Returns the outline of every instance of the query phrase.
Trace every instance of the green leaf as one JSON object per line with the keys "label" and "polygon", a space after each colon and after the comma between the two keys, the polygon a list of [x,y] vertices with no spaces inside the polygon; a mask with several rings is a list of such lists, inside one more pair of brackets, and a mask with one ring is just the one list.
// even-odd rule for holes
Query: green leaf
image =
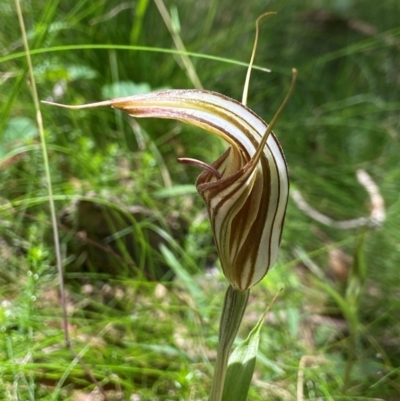
{"label": "green leaf", "polygon": [[79,80],[80,79],[84,80],[88,80],[96,78],[97,74],[97,72],[93,69],[87,66],[83,65],[70,65],[72,66],[67,66],[66,70],[68,74],[68,77],[69,81]]}
{"label": "green leaf", "polygon": [[256,358],[259,342],[261,328],[265,316],[264,315],[250,333],[247,339],[242,342],[233,352],[229,360],[222,401],[246,401],[248,392],[255,367]]}
{"label": "green leaf", "polygon": [[104,99],[115,98],[130,96],[148,93],[152,90],[151,86],[147,83],[135,83],[131,81],[120,81],[114,83],[103,86],[102,91],[102,96]]}
{"label": "green leaf", "polygon": [[25,117],[14,117],[9,120],[4,132],[2,136],[3,141],[9,142],[17,140],[28,140],[33,138],[38,135],[38,131],[37,126],[33,120],[29,118]]}
{"label": "green leaf", "polygon": [[204,317],[206,307],[204,297],[201,288],[196,281],[193,276],[191,276],[172,252],[165,245],[161,244],[160,247],[160,251],[164,258],[167,264],[186,287],[196,301],[200,312]]}
{"label": "green leaf", "polygon": [[255,367],[256,358],[258,350],[261,329],[267,313],[278,295],[278,293],[271,302],[255,326],[251,331],[249,335],[232,353],[229,359],[223,394],[222,401],[246,401],[248,393]]}
{"label": "green leaf", "polygon": [[197,190],[195,185],[188,184],[186,185],[174,185],[173,187],[169,188],[165,188],[155,191],[153,194],[154,197],[162,199],[163,198],[177,197],[179,196],[196,194]]}
{"label": "green leaf", "polygon": [[28,142],[30,140],[34,138],[38,135],[38,130],[36,125],[34,121],[29,118],[25,117],[14,117],[9,120],[7,125],[4,131],[0,136],[0,157],[4,156],[7,152],[11,150],[17,146],[21,146],[24,142]]}

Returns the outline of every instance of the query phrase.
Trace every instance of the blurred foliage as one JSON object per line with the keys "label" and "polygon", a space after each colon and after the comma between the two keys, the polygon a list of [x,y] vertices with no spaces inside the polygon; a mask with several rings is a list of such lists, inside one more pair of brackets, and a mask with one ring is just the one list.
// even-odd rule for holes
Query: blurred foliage
{"label": "blurred foliage", "polygon": [[[250,400],[296,400],[298,379],[302,377],[304,398],[346,400],[373,399],[396,400],[400,391],[400,296],[400,228],[399,184],[400,180],[400,72],[400,1],[334,0],[276,1],[178,0],[165,2],[187,50],[197,54],[190,58],[204,87],[240,100],[246,69],[235,62],[249,62],[257,16],[268,10],[278,14],[263,21],[255,64],[272,69],[271,73],[253,69],[248,105],[267,121],[273,116],[288,89],[292,66],[300,70],[296,91],[275,130],[286,154],[293,188],[299,190],[310,205],[333,220],[347,220],[368,216],[372,206],[367,193],[355,177],[360,167],[370,174],[385,201],[386,221],[379,229],[361,228],[343,230],[315,222],[290,200],[279,263],[253,291],[241,337],[245,338],[272,296],[284,286],[284,290],[266,319]],[[198,171],[176,164],[176,157],[186,156],[213,162],[225,146],[202,131],[171,121],[132,120],[110,109],[70,111],[42,106],[43,113],[68,286],[68,308],[73,344],[112,399],[169,400],[208,399],[224,281],[212,268],[217,262],[201,200],[192,190]],[[27,68],[14,3],[6,0],[0,3],[0,184],[0,399],[15,400],[79,400],[95,387],[74,358],[64,347],[43,167]],[[175,45],[153,1],[22,1],[22,5],[40,98],[74,104],[164,88],[193,88],[179,54],[170,52]],[[146,264],[168,264],[158,244],[172,251],[175,280],[161,284],[147,280]],[[119,261],[109,268],[102,256],[94,264],[88,257],[88,245],[104,249]],[[152,212],[139,219],[132,218],[130,208],[137,205]],[[89,226],[107,224],[105,235],[90,235]],[[84,223],[79,214],[81,205],[90,205],[89,217]],[[127,243],[133,235],[138,250],[133,256]],[[132,272],[131,265],[139,266],[144,275]],[[183,274],[180,266],[186,267],[190,275]]]}

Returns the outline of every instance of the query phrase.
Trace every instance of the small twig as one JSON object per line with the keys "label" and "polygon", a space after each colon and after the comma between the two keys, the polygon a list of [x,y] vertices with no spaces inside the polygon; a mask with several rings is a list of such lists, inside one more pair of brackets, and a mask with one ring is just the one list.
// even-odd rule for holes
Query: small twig
{"label": "small twig", "polygon": [[304,399],[304,373],[306,365],[308,365],[314,362],[321,362],[321,363],[326,361],[323,357],[306,355],[303,355],[300,360],[299,365],[298,371],[297,390],[297,401],[303,401]]}
{"label": "small twig", "polygon": [[88,376],[92,382],[99,390],[103,396],[105,401],[110,401],[105,391],[99,382],[93,374],[88,366],[83,360],[81,356],[75,351],[70,342],[68,345],[68,349],[77,360],[82,367],[84,371]]}
{"label": "small twig", "polygon": [[357,177],[360,184],[364,186],[370,197],[371,205],[371,209],[370,218],[371,222],[379,226],[384,222],[386,217],[385,210],[384,200],[380,193],[379,188],[366,171],[362,169],[357,169]]}
{"label": "small twig", "polygon": [[292,190],[291,195],[298,208],[311,218],[325,225],[326,225],[342,229],[349,229],[366,226],[373,228],[380,227],[386,219],[384,201],[379,191],[378,187],[366,171],[360,168],[357,172],[357,178],[360,184],[364,186],[370,197],[371,207],[371,212],[369,217],[361,217],[356,219],[337,221],[321,213],[309,205],[298,190]]}
{"label": "small twig", "polygon": [[304,368],[308,357],[306,356],[302,356],[300,360],[298,372],[297,389],[297,401],[303,401],[303,397],[304,379]]}

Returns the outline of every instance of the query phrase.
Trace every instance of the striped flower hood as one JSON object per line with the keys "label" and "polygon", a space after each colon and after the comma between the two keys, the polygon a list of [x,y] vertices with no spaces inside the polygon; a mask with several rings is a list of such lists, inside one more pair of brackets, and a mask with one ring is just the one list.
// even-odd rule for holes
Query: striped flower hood
{"label": "striped flower hood", "polygon": [[242,104],[221,94],[203,90],[168,90],[153,93],[111,100],[112,107],[120,109],[134,117],[153,117],[175,119],[204,129],[219,136],[230,145],[227,151],[210,166],[204,165],[204,170],[197,179],[196,186],[206,205],[223,271],[230,284],[241,291],[249,288],[261,280],[277,259],[287,204],[289,186],[287,168],[284,155],[277,139],[264,121],[248,108]]}
{"label": "striped flower hood", "polygon": [[238,290],[246,290],[260,281],[277,260],[287,204],[289,187],[288,173],[284,155],[277,139],[271,130],[283,105],[269,126],[263,120],[247,107],[241,103],[218,93],[204,90],[166,90],[79,106],[63,106],[70,108],[82,108],[108,105],[121,110],[136,118],[152,117],[178,120],[199,127],[224,139],[229,145],[227,151],[210,165],[193,159],[181,159],[183,163],[196,165],[204,168],[197,180],[196,186],[206,205],[211,223],[217,249],[224,274],[231,285]]}

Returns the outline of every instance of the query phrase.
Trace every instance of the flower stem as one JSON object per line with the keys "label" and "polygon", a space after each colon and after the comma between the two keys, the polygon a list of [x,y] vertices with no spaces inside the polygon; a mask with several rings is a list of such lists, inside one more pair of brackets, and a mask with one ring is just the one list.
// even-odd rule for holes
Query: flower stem
{"label": "flower stem", "polygon": [[233,343],[236,336],[245,311],[250,291],[249,289],[242,291],[229,286],[225,295],[224,303],[220,322],[219,335],[219,340],[216,363],[212,387],[209,401],[221,401],[223,393],[225,379],[229,355]]}

